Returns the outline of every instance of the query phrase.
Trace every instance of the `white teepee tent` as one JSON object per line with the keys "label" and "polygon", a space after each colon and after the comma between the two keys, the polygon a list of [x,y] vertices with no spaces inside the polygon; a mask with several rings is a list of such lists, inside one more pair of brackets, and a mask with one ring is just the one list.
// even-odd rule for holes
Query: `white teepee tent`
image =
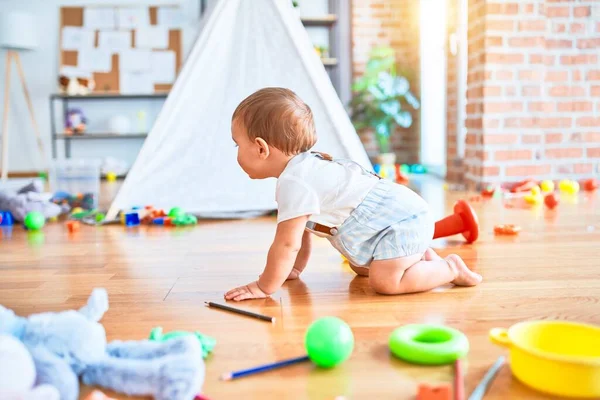
{"label": "white teepee tent", "polygon": [[318,142],[314,149],[326,152],[336,157],[352,159],[367,168],[371,168],[367,155],[296,12],[292,8],[290,0],[221,0],[217,4],[192,50],[165,104],[138,157],[109,210],[107,218],[115,217],[118,210],[148,204],[167,209],[176,205],[198,216],[214,217],[275,210],[275,180],[254,181],[249,179],[237,164],[235,147],[231,137],[231,115],[241,100],[260,88],[276,86],[289,88],[297,93],[313,110],[317,130]]}

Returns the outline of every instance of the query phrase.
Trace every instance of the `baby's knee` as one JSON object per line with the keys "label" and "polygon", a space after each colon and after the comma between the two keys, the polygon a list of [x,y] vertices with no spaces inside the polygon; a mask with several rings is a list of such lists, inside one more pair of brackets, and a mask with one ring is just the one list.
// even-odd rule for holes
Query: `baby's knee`
{"label": "baby's knee", "polygon": [[401,290],[401,285],[398,284],[398,282],[391,279],[383,279],[375,277],[372,275],[370,275],[369,280],[370,287],[379,294],[386,295],[394,295],[401,294],[406,293]]}

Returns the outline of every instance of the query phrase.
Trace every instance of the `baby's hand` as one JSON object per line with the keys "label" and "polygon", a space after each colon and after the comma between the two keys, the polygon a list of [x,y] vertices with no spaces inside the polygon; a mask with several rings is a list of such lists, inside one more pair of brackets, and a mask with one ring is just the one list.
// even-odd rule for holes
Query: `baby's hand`
{"label": "baby's hand", "polygon": [[265,298],[269,296],[258,287],[258,283],[256,281],[247,285],[236,288],[229,291],[225,294],[225,299],[230,300],[239,301],[249,299]]}

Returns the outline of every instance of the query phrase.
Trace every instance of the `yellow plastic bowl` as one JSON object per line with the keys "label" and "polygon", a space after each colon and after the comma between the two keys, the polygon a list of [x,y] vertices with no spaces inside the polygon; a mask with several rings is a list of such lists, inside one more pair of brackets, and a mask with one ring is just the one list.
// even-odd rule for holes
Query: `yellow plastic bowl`
{"label": "yellow plastic bowl", "polygon": [[559,396],[587,398],[600,398],[600,327],[586,324],[561,321],[532,321],[519,323],[512,326],[507,330],[502,328],[495,328],[490,331],[490,339],[495,343],[509,348],[510,365],[513,375],[525,384],[539,391]]}

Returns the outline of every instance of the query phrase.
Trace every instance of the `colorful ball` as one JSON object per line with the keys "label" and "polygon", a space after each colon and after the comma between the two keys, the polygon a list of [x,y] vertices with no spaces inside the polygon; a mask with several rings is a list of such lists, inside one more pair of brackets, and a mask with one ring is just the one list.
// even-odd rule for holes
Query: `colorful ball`
{"label": "colorful ball", "polygon": [[352,331],[346,322],[336,317],[325,317],[317,320],[310,325],[305,336],[305,345],[309,358],[318,366],[324,368],[331,368],[336,366],[348,359],[353,352],[354,344],[354,337]]}
{"label": "colorful ball", "polygon": [[547,193],[549,192],[553,192],[555,187],[554,182],[550,180],[545,180],[541,182],[540,186],[542,191]]}
{"label": "colorful ball", "polygon": [[45,217],[41,212],[37,211],[31,211],[26,214],[24,221],[25,227],[29,230],[35,231],[41,229],[45,224]]}
{"label": "colorful ball", "polygon": [[108,172],[106,175],[106,180],[109,182],[115,182],[117,179],[117,174],[113,172]]}

